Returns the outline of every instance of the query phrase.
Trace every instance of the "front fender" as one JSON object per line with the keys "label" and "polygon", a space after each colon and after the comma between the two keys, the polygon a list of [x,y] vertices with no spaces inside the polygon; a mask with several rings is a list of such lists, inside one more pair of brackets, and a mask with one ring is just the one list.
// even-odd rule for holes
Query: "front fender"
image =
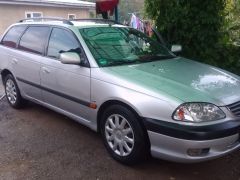
{"label": "front fender", "polygon": [[[174,102],[162,100],[152,96],[143,93],[137,92],[137,91],[120,86],[99,80],[95,79],[92,79],[91,88],[91,101],[96,103],[98,107],[97,111],[95,112],[96,114],[98,110],[101,105],[108,101],[114,100],[119,101],[125,104],[126,104],[136,111],[137,114],[141,117],[146,117],[156,119],[160,119],[166,121],[172,121],[172,117],[171,119],[172,114],[176,108],[180,105],[180,102]],[[98,115],[94,114],[95,118]]]}

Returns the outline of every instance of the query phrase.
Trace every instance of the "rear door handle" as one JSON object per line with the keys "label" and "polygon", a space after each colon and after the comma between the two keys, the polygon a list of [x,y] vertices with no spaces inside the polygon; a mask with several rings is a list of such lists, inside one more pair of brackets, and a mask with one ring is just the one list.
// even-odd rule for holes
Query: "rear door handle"
{"label": "rear door handle", "polygon": [[48,68],[44,67],[42,69],[43,72],[49,74],[50,72],[50,70]]}
{"label": "rear door handle", "polygon": [[15,58],[12,58],[12,64],[17,64],[18,62],[19,61]]}

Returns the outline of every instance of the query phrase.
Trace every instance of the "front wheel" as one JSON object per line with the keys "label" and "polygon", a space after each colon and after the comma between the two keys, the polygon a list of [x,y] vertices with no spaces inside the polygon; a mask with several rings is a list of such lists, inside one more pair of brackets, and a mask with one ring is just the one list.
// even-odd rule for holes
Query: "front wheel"
{"label": "front wheel", "polygon": [[138,119],[132,111],[125,107],[120,105],[113,105],[106,110],[103,114],[101,124],[101,132],[104,143],[106,148],[112,157],[116,160],[122,163],[127,164],[134,164],[146,158],[148,153],[147,152],[147,139],[145,136],[144,131],[140,124]]}

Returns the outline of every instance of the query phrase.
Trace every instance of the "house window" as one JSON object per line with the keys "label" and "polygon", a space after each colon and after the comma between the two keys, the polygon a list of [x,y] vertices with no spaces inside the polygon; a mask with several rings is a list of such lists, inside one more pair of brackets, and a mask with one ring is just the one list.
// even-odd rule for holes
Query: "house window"
{"label": "house window", "polygon": [[89,17],[92,18],[96,17],[96,15],[95,11],[89,10]]}
{"label": "house window", "polygon": [[41,12],[25,12],[25,18],[39,18],[43,17],[43,13]]}
{"label": "house window", "polygon": [[76,19],[76,14],[68,14],[68,19],[71,20]]}

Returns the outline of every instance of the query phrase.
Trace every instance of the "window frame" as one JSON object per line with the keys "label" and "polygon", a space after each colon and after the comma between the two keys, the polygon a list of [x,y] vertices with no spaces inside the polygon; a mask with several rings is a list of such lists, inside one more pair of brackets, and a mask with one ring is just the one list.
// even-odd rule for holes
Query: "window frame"
{"label": "window frame", "polygon": [[[82,67],[91,68],[90,65],[88,58],[82,45],[76,35],[71,29],[60,26],[54,25],[48,25],[42,24],[44,25],[38,24],[23,24],[19,25],[15,25],[11,26],[3,36],[0,42],[0,45],[5,47],[8,48],[23,52],[28,53],[39,56],[48,58],[56,61],[56,60],[60,62],[59,59],[54,58],[52,57],[48,57],[47,55],[48,47],[51,35],[53,28],[57,28],[65,30],[71,33],[78,43],[81,50],[81,53],[84,59],[85,63],[86,64],[80,64]],[[48,27],[49,29],[48,35],[46,37],[44,45],[43,53],[41,54],[37,54],[32,52],[26,51],[19,49],[20,42],[22,38],[22,37],[28,29],[30,27]],[[14,48],[2,45],[2,41],[11,28],[15,27],[16,26],[23,26],[27,27],[25,29],[19,37],[16,43],[16,47]]]}
{"label": "window frame", "polygon": [[73,37],[77,42],[81,51],[80,54],[83,56],[84,60],[85,62],[86,60],[85,64],[79,64],[83,67],[85,67],[90,68],[90,64],[86,54],[83,47],[80,42],[75,33],[71,30],[67,28],[59,26],[53,26],[55,25],[51,26],[51,29],[47,40],[44,56],[55,61],[61,62],[60,61],[60,59],[58,58],[51,57],[47,56],[49,44],[52,32],[54,28],[61,29],[61,30],[65,30],[71,34],[73,35]]}
{"label": "window frame", "polygon": [[[77,19],[77,18],[76,14],[70,13],[68,13],[68,19],[71,20]],[[74,19],[70,19],[70,16],[74,16]]]}
{"label": "window frame", "polygon": [[[18,47],[20,40],[22,36],[26,31],[28,29],[28,25],[14,25],[10,27],[9,28],[1,38],[0,45],[1,45],[7,48],[14,49],[18,49]],[[6,36],[12,28],[17,27],[17,26],[21,26],[25,27],[25,30],[21,33],[16,42],[16,46],[15,47],[5,46],[3,43],[3,41]]]}
{"label": "window frame", "polygon": [[[51,27],[47,25],[43,25],[37,24],[35,25],[28,25],[27,27],[20,37],[18,41],[16,49],[23,52],[29,53],[35,55],[41,56],[44,57],[46,52],[45,53],[46,49],[46,46],[48,41],[49,35],[51,32]],[[44,41],[45,41],[44,43],[43,52],[40,54],[28,51],[27,51],[20,49],[19,50],[20,42],[23,36],[30,27],[45,27],[49,28],[49,31],[47,36],[46,36]]]}
{"label": "window frame", "polygon": [[38,13],[42,15],[39,17],[39,18],[42,18],[43,16],[43,12],[38,11],[40,12],[34,11],[25,11],[25,18],[27,18],[28,20],[27,14],[30,14],[31,15],[30,19],[33,18],[38,18],[38,17],[33,17],[34,12],[35,13]]}

